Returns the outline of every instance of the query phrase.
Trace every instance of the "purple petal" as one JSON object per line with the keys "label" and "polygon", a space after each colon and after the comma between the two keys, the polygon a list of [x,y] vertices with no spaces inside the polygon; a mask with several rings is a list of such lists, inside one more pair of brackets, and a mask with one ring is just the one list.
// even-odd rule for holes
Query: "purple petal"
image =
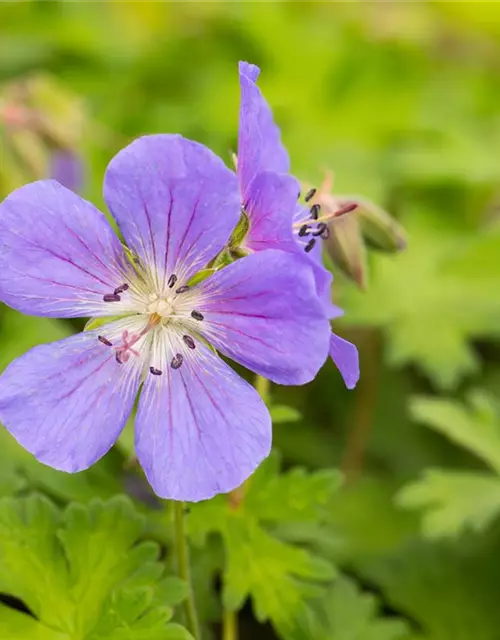
{"label": "purple petal", "polygon": [[253,181],[249,190],[248,200],[245,201],[244,206],[250,224],[248,233],[242,245],[253,251],[258,251],[273,248],[296,252],[296,244],[292,226],[292,217],[294,212],[299,191],[299,186],[296,180],[292,176],[267,172],[262,172]]}
{"label": "purple petal", "polygon": [[349,342],[332,333],[330,340],[330,355],[340,372],[348,389],[353,389],[356,385],[359,379],[360,374],[359,361],[359,355],[356,346]]}
{"label": "purple petal", "polygon": [[243,201],[247,201],[250,194],[249,190],[251,183],[258,174],[264,171],[270,171],[280,173],[288,173],[290,168],[289,156],[281,141],[280,130],[274,122],[272,112],[256,84],[259,73],[258,67],[244,62],[239,62],[239,69],[241,96],[238,142],[238,174]]}
{"label": "purple petal", "polygon": [[79,334],[51,344],[35,347],[9,365],[0,378],[0,420],[17,441],[40,461],[59,470],[75,472],[88,468],[108,451],[117,439],[131,411],[140,382],[140,367],[134,367],[132,362],[120,365],[116,362],[113,350],[97,340],[97,331]]}
{"label": "purple petal", "polygon": [[52,179],[29,184],[15,191],[0,204],[0,299],[10,306],[27,314],[57,317],[71,317],[109,314],[109,309],[103,301],[103,296],[110,293],[123,282],[124,255],[120,242],[103,214],[90,204]]}
{"label": "purple petal", "polygon": [[54,179],[67,188],[75,192],[79,192],[83,185],[84,166],[81,157],[74,151],[58,149],[53,152],[50,159],[49,177]]}
{"label": "purple petal", "polygon": [[200,344],[191,358],[186,359],[179,369],[166,368],[162,376],[148,376],[145,381],[136,419],[136,453],[150,483],[159,497],[187,501],[197,501],[210,498],[218,493],[229,492],[240,485],[269,453],[271,446],[271,420],[265,405],[255,390],[220,359]]}
{"label": "purple petal", "polygon": [[201,310],[206,318],[200,327],[212,344],[223,353],[255,372],[281,384],[302,384],[313,379],[327,357],[329,343],[330,327],[315,291],[315,285],[311,270],[304,265],[304,261],[284,252],[269,250],[245,257],[216,273],[200,285],[203,292]]}
{"label": "purple petal", "polygon": [[118,223],[128,245],[150,269],[158,273],[160,282],[165,283],[175,271],[181,271],[185,281],[207,264],[225,245],[240,216],[240,207],[236,177],[211,151],[202,145],[185,139],[178,135],[153,135],[139,138],[117,154],[108,167],[105,178],[104,195],[107,203]]}

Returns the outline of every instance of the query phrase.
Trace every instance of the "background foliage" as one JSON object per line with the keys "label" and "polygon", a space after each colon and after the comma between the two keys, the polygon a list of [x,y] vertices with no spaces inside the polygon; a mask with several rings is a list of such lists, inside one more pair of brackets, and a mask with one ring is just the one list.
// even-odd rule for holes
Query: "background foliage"
{"label": "background foliage", "polygon": [[[48,174],[56,146],[73,150],[84,165],[83,195],[102,206],[101,182],[106,163],[124,143],[145,132],[178,132],[205,143],[226,159],[236,147],[238,99],[237,60],[246,59],[262,66],[262,86],[281,126],[296,174],[314,185],[322,181],[324,167],[334,169],[337,192],[364,195],[393,213],[409,232],[408,250],[397,256],[370,254],[367,290],[360,291],[337,274],[334,295],[347,312],[337,329],[360,347],[362,378],[355,392],[347,392],[333,366],[326,366],[315,382],[301,389],[271,388],[276,451],[241,492],[192,507],[188,520],[197,600],[205,637],[220,637],[222,610],[240,610],[240,637],[327,640],[498,640],[500,624],[500,410],[497,391],[500,380],[500,160],[500,4],[493,2],[37,2],[0,4],[0,195],[36,176]],[[0,448],[0,640],[175,640],[189,637],[184,628],[170,619],[185,596],[185,586],[171,576],[169,509],[150,494],[134,464],[129,430],[107,457],[91,470],[72,477],[38,465],[2,430]],[[56,340],[82,327],[80,322],[27,318],[3,307],[0,320],[1,367],[37,343]],[[35,107],[45,116],[50,140],[9,127],[12,84],[29,78]]]}

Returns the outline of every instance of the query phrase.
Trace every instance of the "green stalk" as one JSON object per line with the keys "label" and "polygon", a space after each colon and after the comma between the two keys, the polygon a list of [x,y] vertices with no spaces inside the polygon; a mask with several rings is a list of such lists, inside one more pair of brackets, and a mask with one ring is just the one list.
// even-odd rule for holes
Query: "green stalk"
{"label": "green stalk", "polygon": [[195,640],[199,640],[201,638],[192,585],[189,558],[189,551],[185,523],[185,506],[183,502],[177,501],[172,502],[174,536],[174,553],[177,565],[177,572],[179,577],[187,583],[188,587],[188,595],[184,603],[185,620],[187,628]]}
{"label": "green stalk", "polygon": [[223,633],[222,640],[238,640],[238,619],[237,612],[232,610],[224,609],[223,614]]}

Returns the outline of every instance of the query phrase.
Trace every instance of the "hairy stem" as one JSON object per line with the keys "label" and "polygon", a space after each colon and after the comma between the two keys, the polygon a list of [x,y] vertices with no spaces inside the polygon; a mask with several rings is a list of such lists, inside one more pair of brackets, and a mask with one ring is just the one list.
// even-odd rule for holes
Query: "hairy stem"
{"label": "hairy stem", "polygon": [[172,502],[174,536],[174,551],[177,567],[178,576],[188,584],[188,594],[187,598],[184,602],[184,607],[186,626],[189,631],[196,640],[200,640],[200,633],[191,579],[189,560],[189,551],[185,525],[185,506],[183,502],[177,501]]}

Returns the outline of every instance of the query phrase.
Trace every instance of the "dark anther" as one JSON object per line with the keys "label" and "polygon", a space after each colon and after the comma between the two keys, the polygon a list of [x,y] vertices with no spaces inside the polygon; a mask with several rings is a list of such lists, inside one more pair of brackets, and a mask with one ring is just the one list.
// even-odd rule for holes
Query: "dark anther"
{"label": "dark anther", "polygon": [[306,253],[308,253],[312,250],[315,245],[316,241],[313,237],[307,244],[304,249]]}
{"label": "dark anther", "polygon": [[306,201],[304,202],[309,202],[314,196],[315,195],[317,190],[314,188],[312,188],[305,196],[304,200]]}
{"label": "dark anther", "polygon": [[171,363],[171,367],[174,369],[179,369],[181,366],[183,362],[183,358],[182,354],[176,354],[172,360]]}
{"label": "dark anther", "polygon": [[346,214],[350,212],[355,210],[358,206],[358,204],[356,203],[347,203],[335,212],[335,216],[338,217]]}
{"label": "dark anther", "polygon": [[162,371],[152,366],[150,366],[149,370],[152,375],[158,376],[162,375]]}
{"label": "dark anther", "polygon": [[111,302],[120,301],[121,299],[119,295],[115,293],[111,294],[107,294],[103,296],[103,301],[107,302]]}
{"label": "dark anther", "polygon": [[306,236],[308,234],[309,230],[309,228],[307,224],[304,224],[300,229],[298,233],[299,236],[302,237]]}
{"label": "dark anther", "polygon": [[205,320],[203,314],[198,311],[194,310],[191,312],[191,316],[195,319],[199,321]]}
{"label": "dark anther", "polygon": [[175,285],[177,281],[177,276],[174,274],[172,274],[169,278],[168,282],[168,286],[169,288],[173,288]]}
{"label": "dark anther", "polygon": [[183,340],[186,345],[191,349],[195,349],[196,345],[195,346],[195,342],[191,336],[187,335],[183,335]]}
{"label": "dark anther", "polygon": [[121,358],[120,352],[118,350],[115,354],[115,359],[118,364],[123,364],[123,362]]}
{"label": "dark anther", "polygon": [[189,286],[185,285],[184,285],[180,287],[176,290],[177,295],[178,294],[180,294],[184,293],[189,290]]}
{"label": "dark anther", "polygon": [[322,236],[327,228],[327,224],[323,222],[318,224],[316,229],[312,234],[313,237]]}
{"label": "dark anther", "polygon": [[300,199],[301,195],[301,191],[299,191],[297,197],[297,199]]}
{"label": "dark anther", "polygon": [[110,346],[112,346],[112,343],[107,339],[103,336],[99,335],[98,338],[99,341],[105,345],[109,347]]}
{"label": "dark anther", "polygon": [[319,219],[318,218],[320,211],[320,206],[319,204],[315,204],[311,207],[310,211],[310,215],[313,220]]}
{"label": "dark anther", "polygon": [[129,285],[125,283],[124,284],[118,287],[114,290],[114,294],[117,295],[129,289]]}
{"label": "dark anther", "polygon": [[325,225],[325,227],[322,233],[321,232],[321,237],[324,239],[328,239],[330,236],[330,231],[327,225]]}

